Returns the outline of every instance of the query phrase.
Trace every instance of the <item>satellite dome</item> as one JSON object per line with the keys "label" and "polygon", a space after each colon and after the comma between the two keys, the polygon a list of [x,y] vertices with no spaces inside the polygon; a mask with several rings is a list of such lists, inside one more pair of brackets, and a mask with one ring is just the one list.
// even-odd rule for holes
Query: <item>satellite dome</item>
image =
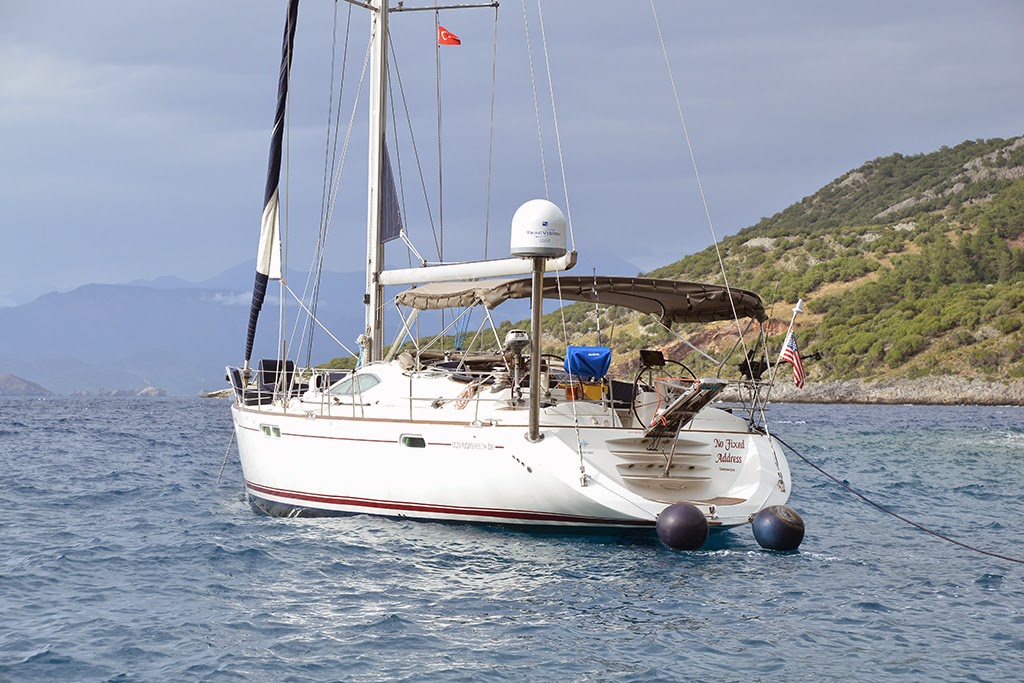
{"label": "satellite dome", "polygon": [[563,256],[566,252],[566,221],[563,213],[554,203],[541,199],[533,199],[519,206],[512,219],[511,229],[511,255],[528,258],[536,257],[555,258]]}

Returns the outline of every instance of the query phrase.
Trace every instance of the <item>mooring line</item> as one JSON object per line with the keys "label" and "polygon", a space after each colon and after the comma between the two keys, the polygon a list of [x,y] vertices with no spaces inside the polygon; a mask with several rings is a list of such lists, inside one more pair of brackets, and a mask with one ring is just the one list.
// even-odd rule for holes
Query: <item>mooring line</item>
{"label": "mooring line", "polygon": [[916,528],[940,539],[980,554],[1024,565],[1024,559],[1015,558],[978,548],[957,540],[928,528],[888,509],[864,495],[855,490],[848,484],[823,469],[777,435],[773,434],[774,438],[805,462],[813,468],[843,488],[877,509],[898,519]]}
{"label": "mooring line", "polygon": [[235,436],[235,431],[233,428],[231,434],[224,459],[217,480],[218,485],[221,480],[223,473],[230,455],[231,448],[234,442]]}

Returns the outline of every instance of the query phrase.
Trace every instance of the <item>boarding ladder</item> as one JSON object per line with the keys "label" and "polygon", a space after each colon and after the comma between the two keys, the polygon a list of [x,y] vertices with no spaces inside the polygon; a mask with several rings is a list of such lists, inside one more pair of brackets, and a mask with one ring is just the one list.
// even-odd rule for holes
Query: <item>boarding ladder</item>
{"label": "boarding ladder", "polygon": [[683,427],[691,421],[697,413],[718,396],[727,387],[727,381],[718,379],[699,379],[689,382],[655,380],[664,406],[657,409],[652,420],[645,430],[645,437],[654,438],[675,437]]}

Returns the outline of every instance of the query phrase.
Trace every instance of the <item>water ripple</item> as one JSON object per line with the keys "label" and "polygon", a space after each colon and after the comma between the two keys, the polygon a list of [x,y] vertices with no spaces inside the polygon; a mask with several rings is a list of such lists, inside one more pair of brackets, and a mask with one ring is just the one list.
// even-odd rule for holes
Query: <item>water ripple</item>
{"label": "water ripple", "polygon": [[[795,459],[793,504],[805,518],[809,531],[802,550],[792,554],[763,553],[746,528],[718,535],[699,553],[672,553],[651,538],[573,537],[362,517],[286,520],[255,515],[242,496],[237,462],[231,461],[220,484],[216,480],[230,432],[226,403],[220,401],[55,399],[44,402],[0,400],[7,419],[2,433],[6,482],[0,496],[0,593],[7,629],[0,637],[0,680],[23,681],[660,681],[671,680],[772,681],[866,680],[1014,680],[1024,664],[1024,593],[1018,568],[942,543],[867,506]],[[1012,409],[826,406],[775,406],[778,431],[829,470],[887,507],[973,544],[1008,553],[1024,545],[1024,502],[1004,482],[1020,480],[1021,411]]]}

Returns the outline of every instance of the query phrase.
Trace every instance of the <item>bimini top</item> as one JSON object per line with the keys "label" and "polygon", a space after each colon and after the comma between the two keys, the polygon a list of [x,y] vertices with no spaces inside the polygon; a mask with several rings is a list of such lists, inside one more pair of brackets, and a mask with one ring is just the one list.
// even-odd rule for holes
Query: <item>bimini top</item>
{"label": "bimini top", "polygon": [[[666,324],[677,322],[707,322],[750,317],[762,322],[767,319],[761,299],[754,292],[717,285],[686,282],[666,279],[627,277],[562,276],[543,278],[543,298],[582,302],[596,302],[603,305],[622,306],[659,317]],[[454,282],[432,283],[402,292],[395,298],[399,305],[424,310],[464,307],[481,304],[490,309],[509,299],[522,299],[531,297],[531,277],[484,280],[476,282]]]}

